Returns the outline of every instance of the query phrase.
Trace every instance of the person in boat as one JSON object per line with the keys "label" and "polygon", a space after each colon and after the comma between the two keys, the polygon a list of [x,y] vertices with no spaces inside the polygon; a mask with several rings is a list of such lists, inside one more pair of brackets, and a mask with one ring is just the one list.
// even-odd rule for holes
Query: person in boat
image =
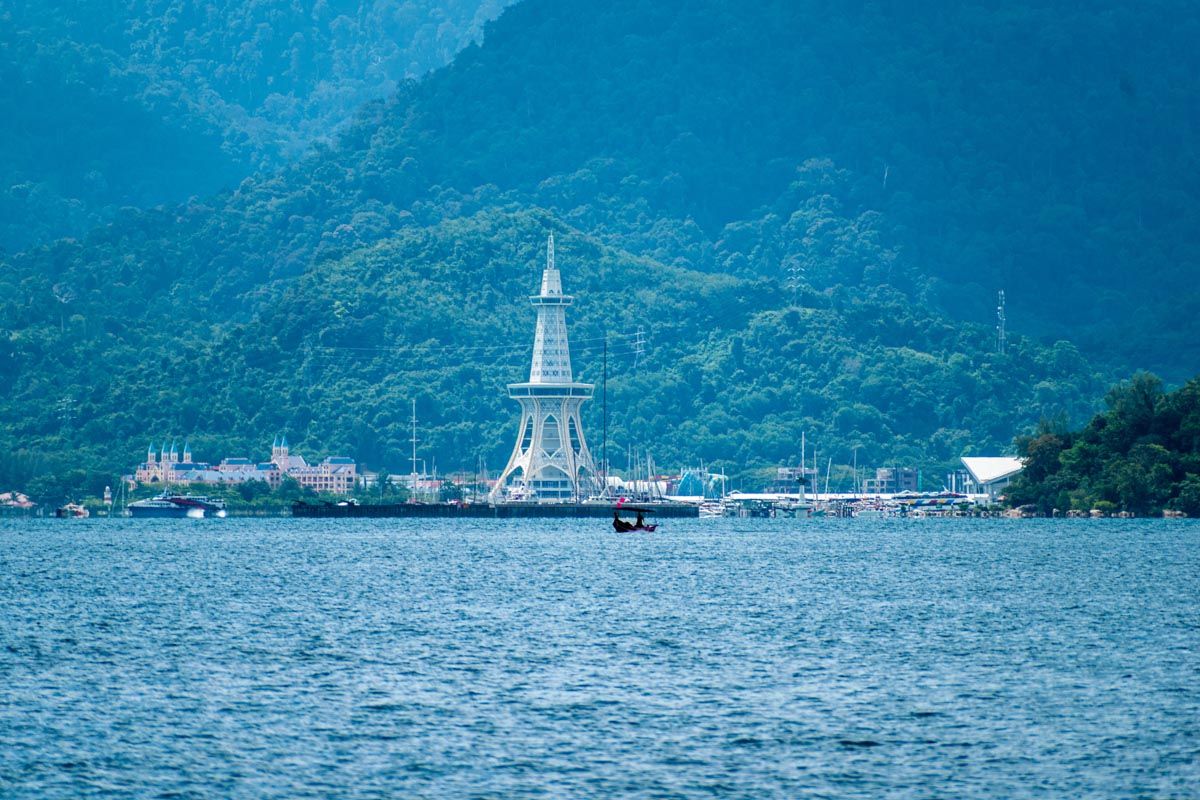
{"label": "person in boat", "polygon": [[628,532],[634,530],[635,526],[621,519],[619,512],[614,512],[613,527],[618,532]]}
{"label": "person in boat", "polygon": [[634,525],[634,529],[642,529],[646,528],[644,519],[643,512],[639,511],[637,514],[636,521]]}

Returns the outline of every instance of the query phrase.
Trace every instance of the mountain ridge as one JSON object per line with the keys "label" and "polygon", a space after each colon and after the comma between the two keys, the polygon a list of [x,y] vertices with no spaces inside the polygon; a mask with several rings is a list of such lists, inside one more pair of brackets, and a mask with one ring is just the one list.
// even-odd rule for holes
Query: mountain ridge
{"label": "mountain ridge", "polygon": [[220,0],[171,4],[132,0],[100,4],[89,0],[51,5],[17,1],[0,8],[0,106],[8,111],[0,122],[0,245],[13,251],[65,235],[76,236],[112,218],[121,207],[180,202],[236,186],[246,176],[300,159],[314,141],[327,140],[349,121],[360,103],[387,94],[401,81],[447,63],[458,49],[481,35],[483,23],[498,14],[509,0],[382,1],[366,5],[348,0],[327,0],[314,6]]}

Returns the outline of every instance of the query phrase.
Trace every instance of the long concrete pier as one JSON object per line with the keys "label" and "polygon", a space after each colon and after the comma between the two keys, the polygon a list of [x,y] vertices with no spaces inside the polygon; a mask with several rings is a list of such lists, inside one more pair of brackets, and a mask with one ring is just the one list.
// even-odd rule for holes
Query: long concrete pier
{"label": "long concrete pier", "polygon": [[[297,517],[326,518],[372,518],[395,517],[430,518],[592,518],[611,517],[618,509],[615,503],[558,503],[444,504],[397,503],[393,504],[356,504],[308,503],[301,501],[292,505],[292,516]],[[626,507],[650,510],[654,518],[694,518],[699,516],[699,506],[682,503],[630,504]]]}

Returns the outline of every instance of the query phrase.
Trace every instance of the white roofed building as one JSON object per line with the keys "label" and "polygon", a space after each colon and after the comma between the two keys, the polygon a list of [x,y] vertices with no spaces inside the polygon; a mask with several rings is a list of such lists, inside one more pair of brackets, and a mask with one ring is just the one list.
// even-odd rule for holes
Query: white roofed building
{"label": "white roofed building", "polygon": [[1009,484],[1023,469],[1023,462],[1017,457],[962,457],[961,460],[970,477],[970,482],[967,488],[967,494],[971,495],[986,496],[989,502],[995,502]]}

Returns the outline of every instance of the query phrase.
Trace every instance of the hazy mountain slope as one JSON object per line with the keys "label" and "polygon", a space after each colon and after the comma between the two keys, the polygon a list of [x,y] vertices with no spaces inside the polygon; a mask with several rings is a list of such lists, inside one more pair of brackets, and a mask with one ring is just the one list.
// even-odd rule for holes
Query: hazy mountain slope
{"label": "hazy mountain slope", "polygon": [[[380,196],[405,204],[406,171],[419,170],[424,181],[467,191],[482,183],[522,188],[565,214],[605,193],[623,202],[643,202],[652,216],[691,217],[714,239],[725,223],[755,216],[789,184],[793,168],[811,158],[830,159],[853,176],[852,210],[877,210],[895,234],[907,268],[926,283],[926,296],[955,317],[991,324],[998,290],[1006,290],[1012,329],[1081,339],[1092,353],[1129,365],[1154,367],[1182,380],[1196,362],[1198,189],[1196,153],[1200,56],[1191,44],[1200,29],[1200,11],[1190,3],[1162,2],[1135,9],[1116,2],[1071,9],[1043,3],[966,3],[926,15],[906,5],[819,2],[655,3],[620,0],[610,3],[526,3],[512,9],[489,31],[490,47],[465,50],[455,66],[421,85],[416,103],[406,97],[386,120],[395,141],[373,139],[369,170],[379,164]],[[779,267],[769,259],[750,265],[762,273]]]}
{"label": "hazy mountain slope", "polygon": [[123,205],[145,206],[214,192],[236,184],[253,170],[273,167],[299,156],[312,142],[329,136],[349,119],[361,103],[391,93],[398,82],[446,64],[461,47],[481,36],[483,23],[499,14],[508,0],[449,0],[426,2],[324,0],[320,3],[238,2],[79,1],[49,4],[15,1],[0,7],[0,228],[0,246],[14,249],[61,235],[78,235]]}

